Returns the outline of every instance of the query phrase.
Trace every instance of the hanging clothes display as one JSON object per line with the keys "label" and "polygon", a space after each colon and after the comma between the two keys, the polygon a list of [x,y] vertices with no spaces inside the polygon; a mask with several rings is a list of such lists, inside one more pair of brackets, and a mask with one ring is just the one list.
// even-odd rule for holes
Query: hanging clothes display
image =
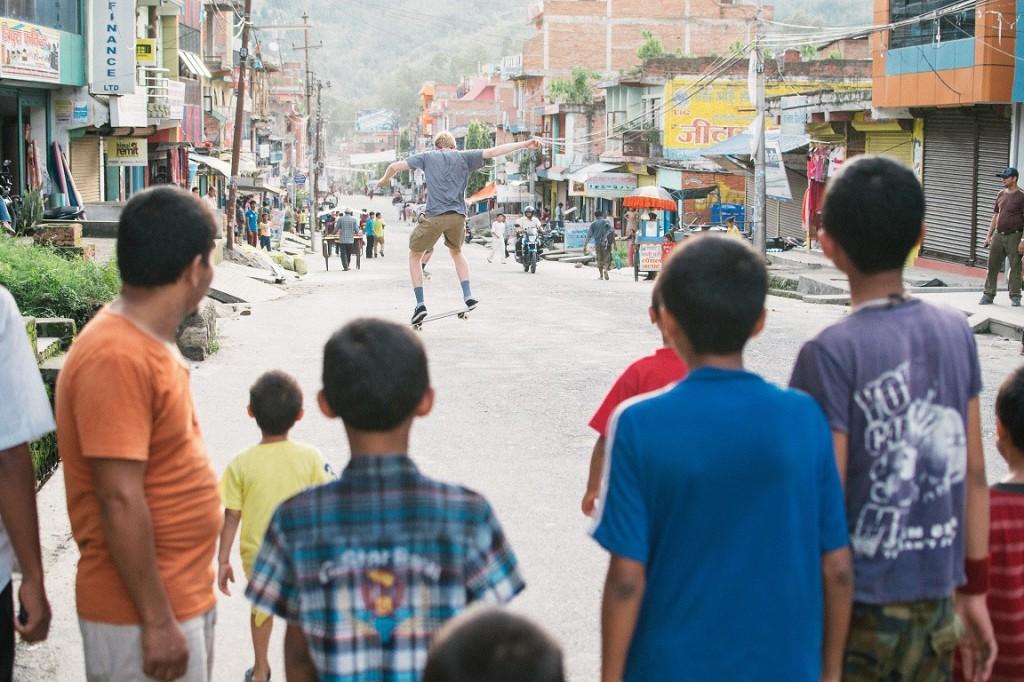
{"label": "hanging clothes display", "polygon": [[829,165],[828,172],[828,177],[832,177],[836,175],[847,158],[847,150],[845,146],[836,146],[828,154]]}

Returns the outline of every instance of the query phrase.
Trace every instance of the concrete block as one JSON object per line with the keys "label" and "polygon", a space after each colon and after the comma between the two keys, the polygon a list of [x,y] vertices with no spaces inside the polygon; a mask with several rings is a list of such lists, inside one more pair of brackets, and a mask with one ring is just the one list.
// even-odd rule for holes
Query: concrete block
{"label": "concrete block", "polygon": [[293,260],[294,270],[298,275],[306,275],[309,271],[308,266],[304,258],[300,256],[296,256]]}

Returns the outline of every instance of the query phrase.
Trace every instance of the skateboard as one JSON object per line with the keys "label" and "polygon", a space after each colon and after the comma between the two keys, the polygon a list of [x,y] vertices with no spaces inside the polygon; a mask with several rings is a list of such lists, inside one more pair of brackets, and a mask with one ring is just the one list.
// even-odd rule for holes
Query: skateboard
{"label": "skateboard", "polygon": [[447,317],[456,316],[460,319],[464,320],[468,319],[469,314],[472,309],[468,308],[462,308],[460,309],[448,311],[426,317],[420,323],[411,324],[412,328],[417,331],[421,331],[424,324]]}

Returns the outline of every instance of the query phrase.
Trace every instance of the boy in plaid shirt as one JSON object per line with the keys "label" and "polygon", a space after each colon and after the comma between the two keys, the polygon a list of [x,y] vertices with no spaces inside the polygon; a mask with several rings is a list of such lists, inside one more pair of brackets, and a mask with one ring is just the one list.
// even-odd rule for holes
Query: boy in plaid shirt
{"label": "boy in plaid shirt", "polygon": [[343,419],[353,456],[337,481],[300,494],[281,505],[269,525],[246,593],[255,606],[286,619],[285,654],[288,680],[416,682],[420,678],[434,634],[444,622],[476,601],[507,602],[524,588],[515,557],[488,502],[475,492],[423,476],[407,454],[412,421],[430,413],[433,403],[424,348],[412,332],[392,323],[364,319],[348,324],[327,341],[319,405],[327,417]]}

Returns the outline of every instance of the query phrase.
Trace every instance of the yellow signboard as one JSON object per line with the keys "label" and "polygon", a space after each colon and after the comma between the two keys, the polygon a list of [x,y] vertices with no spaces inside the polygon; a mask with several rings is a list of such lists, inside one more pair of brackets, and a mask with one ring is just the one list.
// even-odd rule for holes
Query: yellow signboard
{"label": "yellow signboard", "polygon": [[[664,145],[667,158],[686,158],[694,156],[695,151],[713,146],[745,131],[755,119],[755,110],[750,101],[748,80],[744,79],[719,79],[703,88],[697,76],[677,78],[666,83],[664,97],[668,104],[664,116]],[[844,89],[860,85],[804,81],[800,82],[787,81],[767,84],[766,91],[769,97],[818,91],[824,89]],[[768,128],[778,128],[769,118]]]}
{"label": "yellow signboard", "polygon": [[143,137],[108,137],[106,143],[107,166],[147,166],[148,160],[147,139]]}
{"label": "yellow signboard", "polygon": [[136,61],[140,64],[156,64],[156,39],[142,39],[136,38]]}

